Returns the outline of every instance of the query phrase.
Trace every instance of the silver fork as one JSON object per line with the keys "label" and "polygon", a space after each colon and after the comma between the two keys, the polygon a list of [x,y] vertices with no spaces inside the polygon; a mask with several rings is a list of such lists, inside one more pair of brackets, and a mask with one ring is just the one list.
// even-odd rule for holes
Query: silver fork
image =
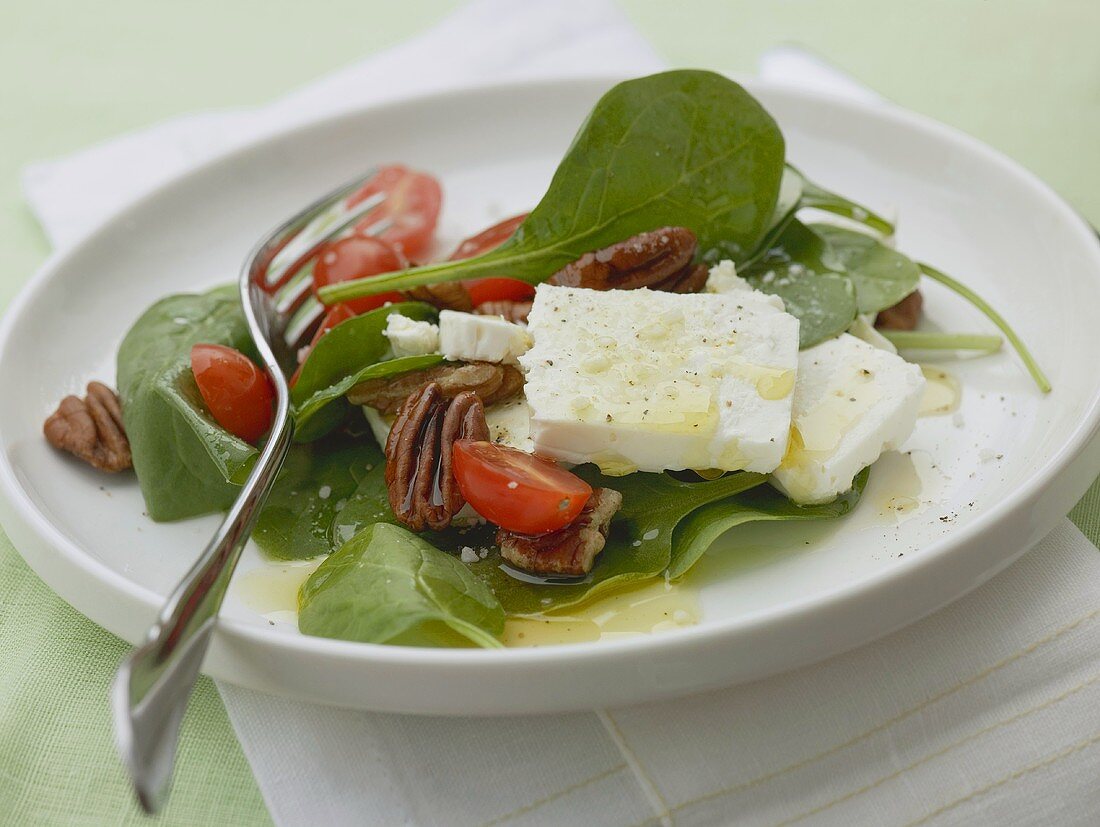
{"label": "silver fork", "polygon": [[[385,195],[373,196],[349,210],[345,206],[346,198],[374,175],[373,171],[325,195],[264,237],[249,254],[239,276],[240,297],[249,330],[276,391],[277,412],[267,442],[233,506],[201,556],[168,598],[143,642],[120,665],[112,690],[116,743],[143,809],[151,814],[159,809],[169,791],[181,719],[199,672],[228,584],[260,510],[288,452],[293,434],[288,383],[284,370],[294,365],[297,347],[305,342],[324,310],[310,295],[310,268],[306,266],[322,247],[379,206]],[[366,230],[376,234],[386,228],[378,221]]]}

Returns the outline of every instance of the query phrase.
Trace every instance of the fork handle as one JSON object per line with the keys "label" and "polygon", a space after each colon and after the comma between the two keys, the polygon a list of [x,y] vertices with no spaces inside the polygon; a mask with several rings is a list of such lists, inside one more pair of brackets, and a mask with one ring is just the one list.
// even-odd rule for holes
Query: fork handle
{"label": "fork handle", "polygon": [[112,691],[117,745],[145,812],[157,812],[169,790],[180,723],[203,660],[229,581],[263,504],[289,451],[293,428],[283,402],[276,416],[276,427],[241,492],[218,531],[189,572],[173,591],[142,645],[134,649],[119,668]]}

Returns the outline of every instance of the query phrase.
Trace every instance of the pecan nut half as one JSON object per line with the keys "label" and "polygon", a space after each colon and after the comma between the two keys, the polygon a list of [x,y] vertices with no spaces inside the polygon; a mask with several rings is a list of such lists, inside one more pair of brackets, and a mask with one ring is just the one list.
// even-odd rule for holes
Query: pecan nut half
{"label": "pecan nut half", "polygon": [[547,575],[582,576],[591,571],[596,557],[604,549],[612,518],[622,505],[622,495],[613,489],[596,488],[585,507],[575,520],[564,528],[541,535],[526,535],[500,529],[495,537],[503,558],[511,564],[530,572]]}
{"label": "pecan nut half", "polygon": [[879,312],[875,321],[875,327],[884,329],[908,331],[913,330],[917,327],[921,316],[923,301],[922,295],[918,289],[904,298],[898,303]]}
{"label": "pecan nut half", "polygon": [[399,521],[414,531],[445,529],[465,503],[452,471],[452,448],[457,439],[488,440],[488,429],[481,400],[472,392],[464,392],[449,401],[443,394],[439,385],[433,382],[411,395],[401,409],[387,439],[385,477],[391,509]]}
{"label": "pecan nut half", "polygon": [[490,315],[501,316],[506,320],[515,323],[526,323],[532,306],[532,301],[506,300],[487,301],[474,308],[473,313],[480,315]]}
{"label": "pecan nut half", "polygon": [[406,293],[407,299],[425,302],[441,309],[470,312],[473,308],[472,300],[468,291],[461,282],[454,281],[428,285],[422,285],[409,289]]}
{"label": "pecan nut half", "polygon": [[124,428],[118,395],[110,388],[100,382],[92,382],[87,387],[87,393],[84,399],[71,395],[64,398],[57,409],[44,423],[43,432],[48,442],[56,448],[66,451],[98,469],[115,473],[132,467],[131,450]]}
{"label": "pecan nut half", "polygon": [[691,264],[696,251],[697,243],[694,233],[685,227],[665,227],[653,231],[641,233],[626,240],[586,254],[560,270],[547,280],[551,284],[600,290],[648,288],[673,292],[697,292],[705,284],[707,272],[706,266]]}
{"label": "pecan nut half", "polygon": [[398,411],[409,396],[430,383],[437,383],[444,397],[453,398],[466,390],[475,393],[486,406],[512,397],[522,389],[524,380],[521,372],[513,366],[486,362],[472,362],[455,364],[442,364],[392,377],[369,380],[353,387],[346,396],[352,404],[371,406],[384,414],[392,414]]}

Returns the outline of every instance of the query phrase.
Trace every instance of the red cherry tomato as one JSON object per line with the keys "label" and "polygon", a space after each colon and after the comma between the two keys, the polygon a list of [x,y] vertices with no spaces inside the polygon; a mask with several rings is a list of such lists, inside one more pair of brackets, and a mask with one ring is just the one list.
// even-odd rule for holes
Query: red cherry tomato
{"label": "red cherry tomato", "polygon": [[465,284],[473,305],[477,306],[489,301],[509,300],[514,301],[529,301],[534,295],[534,287],[528,283],[515,279],[493,277],[467,281]]}
{"label": "red cherry tomato", "polygon": [[460,440],[453,443],[453,472],[463,496],[480,515],[504,529],[526,534],[541,534],[559,529],[569,524],[580,514],[592,493],[592,488],[577,476],[558,466],[552,461],[505,446],[483,441]]}
{"label": "red cherry tomato", "polygon": [[[320,288],[332,284],[400,270],[407,267],[408,263],[397,248],[382,239],[354,235],[326,245],[319,253],[313,272],[313,287],[315,295]],[[391,291],[383,294],[364,297],[345,302],[354,315],[378,308],[389,302],[403,301],[402,293]]]}
{"label": "red cherry tomato", "polygon": [[527,217],[529,213],[522,213],[502,221],[461,242],[451,255],[448,260],[461,260],[476,256],[496,248],[513,235],[515,231]]}
{"label": "red cherry tomato", "polygon": [[[356,231],[362,234],[376,236],[394,245],[408,258],[415,259],[425,254],[430,246],[440,211],[442,195],[438,181],[428,174],[411,170],[402,165],[395,164],[383,167],[358,191],[348,198],[346,205],[350,209],[376,193],[385,193],[387,198],[356,225]],[[381,233],[372,232],[372,228],[383,226],[389,224]]]}
{"label": "red cherry tomato", "polygon": [[216,344],[195,344],[191,351],[191,367],[200,393],[215,420],[229,432],[250,443],[255,443],[270,429],[273,417],[274,392],[268,377],[255,363],[234,348]]}
{"label": "red cherry tomato", "polygon": [[[464,282],[474,306],[490,301],[504,300],[523,301],[531,299],[534,294],[534,287],[522,280],[498,277],[471,280]],[[526,218],[528,214],[523,213],[507,219],[463,241],[452,254],[449,260],[460,260],[476,256],[496,248],[509,238]]]}

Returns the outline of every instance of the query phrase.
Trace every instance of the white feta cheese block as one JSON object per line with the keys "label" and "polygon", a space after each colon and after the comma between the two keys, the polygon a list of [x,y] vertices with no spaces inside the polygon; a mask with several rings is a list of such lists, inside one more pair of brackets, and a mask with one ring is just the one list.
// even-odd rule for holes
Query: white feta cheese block
{"label": "white feta cheese block", "polygon": [[384,334],[389,341],[395,357],[415,356],[439,352],[439,328],[430,322],[412,319],[398,313],[391,313],[387,318],[387,323]]}
{"label": "white feta cheese block", "polygon": [[886,451],[898,448],[910,436],[916,421],[926,382],[919,367],[847,333],[800,352],[794,394],[792,433],[789,449],[772,477],[776,485],[794,501],[803,504],[825,503],[850,489],[856,475]]}
{"label": "white feta cheese block", "polygon": [[439,319],[440,349],[446,359],[453,360],[514,363],[530,347],[530,335],[525,327],[508,321],[499,316],[483,315],[447,310],[442,310]]}
{"label": "white feta cheese block", "polygon": [[594,462],[608,474],[671,469],[775,470],[785,452],[788,439],[798,346],[798,321],[754,292],[682,294],[646,290],[606,291],[539,285],[527,323],[535,345],[519,359],[526,373],[525,393],[531,412],[531,437],[535,451],[572,463]]}

